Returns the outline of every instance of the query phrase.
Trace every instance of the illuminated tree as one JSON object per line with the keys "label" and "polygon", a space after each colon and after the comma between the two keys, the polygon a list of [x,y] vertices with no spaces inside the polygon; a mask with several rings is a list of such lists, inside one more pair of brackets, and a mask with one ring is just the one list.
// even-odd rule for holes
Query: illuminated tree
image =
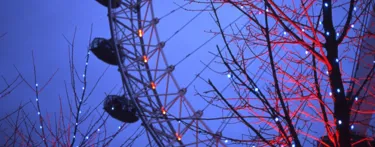
{"label": "illuminated tree", "polygon": [[[340,1],[324,0],[320,1],[310,0],[294,1],[251,0],[247,1],[225,0],[221,1],[206,2],[196,1],[198,3],[212,5],[213,16],[220,30],[225,46],[223,50],[217,47],[218,55],[222,60],[222,64],[227,68],[226,72],[231,80],[232,89],[237,93],[237,98],[229,98],[224,95],[215,87],[215,81],[208,81],[214,91],[213,99],[218,98],[226,104],[226,108],[239,117],[241,123],[247,126],[253,136],[236,142],[266,146],[277,146],[281,145],[294,146],[309,146],[313,145],[326,146],[369,146],[373,129],[371,123],[373,111],[374,85],[373,74],[375,61],[374,56],[374,20],[373,3],[367,0],[361,1],[354,0]],[[232,32],[224,30],[218,16],[231,14],[220,13],[220,8],[230,5],[244,14],[249,21],[245,25],[231,24]],[[244,118],[243,116],[250,114],[257,118]]]}

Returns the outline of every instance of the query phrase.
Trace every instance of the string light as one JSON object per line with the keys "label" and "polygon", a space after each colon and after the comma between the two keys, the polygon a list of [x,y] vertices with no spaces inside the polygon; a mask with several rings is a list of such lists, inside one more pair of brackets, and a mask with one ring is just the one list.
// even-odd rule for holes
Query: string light
{"label": "string light", "polygon": [[269,12],[269,10],[270,9],[266,8],[266,12]]}
{"label": "string light", "polygon": [[121,129],[121,126],[119,126],[118,129]]}
{"label": "string light", "polygon": [[336,33],[336,36],[339,36],[339,33]]}
{"label": "string light", "polygon": [[97,130],[99,133],[100,129],[100,128],[98,128]]}
{"label": "string light", "polygon": [[351,28],[354,28],[354,24],[353,25],[352,23]]}
{"label": "string light", "polygon": [[78,123],[75,123],[75,125],[78,125]]}
{"label": "string light", "polygon": [[230,78],[231,78],[231,74],[228,74],[227,77]]}
{"label": "string light", "polygon": [[335,58],[337,59],[334,61],[339,62],[339,59]]}
{"label": "string light", "polygon": [[338,124],[341,125],[342,123],[342,121],[340,120],[338,120]]}
{"label": "string light", "polygon": [[328,3],[323,4],[326,6],[324,7],[328,7]]}
{"label": "string light", "polygon": [[329,73],[328,69],[326,72],[327,76]]}
{"label": "string light", "polygon": [[42,126],[40,126],[40,129],[42,129]]}
{"label": "string light", "polygon": [[292,147],[295,147],[295,144],[292,144]]}
{"label": "string light", "polygon": [[40,115],[40,112],[38,112],[38,115]]}
{"label": "string light", "polygon": [[34,84],[37,86],[35,87],[38,87],[38,83]]}
{"label": "string light", "polygon": [[242,9],[245,7],[241,6],[239,7]]}
{"label": "string light", "polygon": [[82,87],[82,90],[86,89],[84,88],[86,87]]}
{"label": "string light", "polygon": [[228,143],[228,140],[227,139],[223,142]]}
{"label": "string light", "polygon": [[257,88],[255,88],[256,93],[259,89]]}
{"label": "string light", "polygon": [[355,101],[358,101],[358,97],[355,97]]}
{"label": "string light", "polygon": [[332,96],[332,92],[329,92],[329,95]]}
{"label": "string light", "polygon": [[287,33],[288,32],[284,31],[284,35],[287,35]]}
{"label": "string light", "polygon": [[355,11],[358,9],[355,7],[352,9]]}
{"label": "string light", "polygon": [[275,120],[277,122],[280,120],[276,117]]}
{"label": "string light", "polygon": [[86,62],[86,65],[88,65],[88,62]]}
{"label": "string light", "polygon": [[326,32],[326,35],[329,36],[331,34],[328,32]]}
{"label": "string light", "polygon": [[85,74],[81,75],[84,77],[85,77]]}
{"label": "string light", "polygon": [[90,139],[88,138],[90,137],[86,136],[86,140]]}
{"label": "string light", "polygon": [[351,125],[351,129],[353,130],[354,129],[354,125]]}
{"label": "string light", "polygon": [[323,22],[319,21],[319,25],[323,24],[321,23]]}
{"label": "string light", "polygon": [[38,101],[38,98],[36,98],[36,101]]}
{"label": "string light", "polygon": [[80,115],[82,112],[83,111],[79,111]]}
{"label": "string light", "polygon": [[306,56],[309,52],[307,51],[305,51]]}
{"label": "string light", "polygon": [[112,106],[111,110],[114,110],[114,107]]}
{"label": "string light", "polygon": [[73,138],[76,138],[76,136],[73,136]]}
{"label": "string light", "polygon": [[339,94],[341,90],[338,88],[337,91]]}

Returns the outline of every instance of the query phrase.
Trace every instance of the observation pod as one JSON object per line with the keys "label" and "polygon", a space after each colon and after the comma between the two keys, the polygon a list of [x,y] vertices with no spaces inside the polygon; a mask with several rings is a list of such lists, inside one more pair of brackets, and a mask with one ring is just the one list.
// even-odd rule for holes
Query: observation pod
{"label": "observation pod", "polygon": [[[90,46],[90,50],[95,54],[95,56],[104,62],[113,65],[118,65],[118,60],[115,49],[111,42],[111,40],[109,40],[102,38],[94,38]],[[121,53],[120,51],[121,63],[123,63],[124,59],[124,55],[122,51]],[[119,47],[120,49],[120,46]]]}
{"label": "observation pod", "polygon": [[[120,7],[120,4],[121,0],[112,0],[111,2],[112,2],[111,6],[113,7],[111,8],[116,8]],[[97,2],[104,6],[108,8],[109,6],[108,7],[109,3],[109,0],[96,0]]]}
{"label": "observation pod", "polygon": [[136,109],[133,105],[131,101],[123,96],[113,95],[109,95],[105,98],[104,105],[104,110],[112,117],[122,122],[129,123],[133,123],[138,121],[139,119],[136,115]]}
{"label": "observation pod", "polygon": [[[352,138],[351,142],[356,144],[352,146],[355,147],[371,147],[375,146],[375,141],[373,140],[366,139],[366,137],[363,137],[359,135],[352,134]],[[328,147],[332,147],[335,145],[329,140],[328,136],[324,136],[320,138],[322,142],[323,142],[328,145],[330,146]],[[317,147],[326,147],[325,145],[319,142],[317,143]],[[361,141],[360,143],[356,143],[356,142],[360,141]]]}

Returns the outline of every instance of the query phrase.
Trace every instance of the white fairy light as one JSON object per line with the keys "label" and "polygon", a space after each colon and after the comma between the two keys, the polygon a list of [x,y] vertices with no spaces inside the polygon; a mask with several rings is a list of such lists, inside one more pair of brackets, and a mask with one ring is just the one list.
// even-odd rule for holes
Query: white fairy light
{"label": "white fairy light", "polygon": [[336,36],[339,36],[339,33],[336,33]]}
{"label": "white fairy light", "polygon": [[258,91],[260,89],[256,88],[255,87],[255,91]]}
{"label": "white fairy light", "polygon": [[228,143],[228,140],[225,140],[225,143]]}
{"label": "white fairy light", "polygon": [[337,91],[339,94],[341,90],[338,88]]}
{"label": "white fairy light", "polygon": [[351,28],[354,28],[354,24],[353,25],[352,23]]}
{"label": "white fairy light", "polygon": [[231,74],[227,74],[227,77],[230,78],[231,78]]}
{"label": "white fairy light", "polygon": [[323,4],[326,6],[324,7],[328,7],[328,3]]}
{"label": "white fairy light", "polygon": [[39,115],[42,113],[38,112],[38,116]]}
{"label": "white fairy light", "polygon": [[88,65],[88,62],[86,62],[86,65]]}
{"label": "white fairy light", "polygon": [[121,129],[121,126],[119,126],[118,129]]}
{"label": "white fairy light", "polygon": [[342,121],[340,120],[338,120],[338,124],[341,125],[342,123]]}
{"label": "white fairy light", "polygon": [[306,56],[309,52],[307,51],[305,51]]}
{"label": "white fairy light", "polygon": [[357,7],[354,7],[353,10],[356,11],[357,9]]}
{"label": "white fairy light", "polygon": [[75,125],[78,125],[78,123],[75,123]]}
{"label": "white fairy light", "polygon": [[284,31],[284,35],[287,35],[287,33],[288,32]]}
{"label": "white fairy light", "polygon": [[305,29],[302,29],[302,32],[305,32]]}
{"label": "white fairy light", "polygon": [[85,137],[87,141],[89,138],[88,136]]}
{"label": "white fairy light", "polygon": [[73,136],[73,138],[76,138],[76,136]]}
{"label": "white fairy light", "polygon": [[81,75],[84,77],[85,77],[85,74]]}
{"label": "white fairy light", "polygon": [[111,110],[114,110],[114,107],[112,107]]}
{"label": "white fairy light", "polygon": [[358,101],[358,97],[355,97],[355,101]]}
{"label": "white fairy light", "polygon": [[329,36],[331,34],[328,32],[326,32],[326,35]]}
{"label": "white fairy light", "polygon": [[319,25],[323,24],[321,23],[323,22],[319,21]]}
{"label": "white fairy light", "polygon": [[34,84],[37,86],[35,87],[38,87],[38,83]]}
{"label": "white fairy light", "polygon": [[100,128],[98,128],[97,130],[99,133],[100,129]]}
{"label": "white fairy light", "polygon": [[42,126],[40,126],[40,129],[42,129]]}
{"label": "white fairy light", "polygon": [[339,59],[335,58],[337,59],[334,61],[339,62]]}
{"label": "white fairy light", "polygon": [[280,120],[276,117],[275,120],[277,122]]}
{"label": "white fairy light", "polygon": [[36,98],[36,101],[38,101],[38,98]]}
{"label": "white fairy light", "polygon": [[353,130],[354,129],[354,125],[351,125],[351,129]]}
{"label": "white fairy light", "polygon": [[332,92],[329,92],[329,95],[332,96]]}

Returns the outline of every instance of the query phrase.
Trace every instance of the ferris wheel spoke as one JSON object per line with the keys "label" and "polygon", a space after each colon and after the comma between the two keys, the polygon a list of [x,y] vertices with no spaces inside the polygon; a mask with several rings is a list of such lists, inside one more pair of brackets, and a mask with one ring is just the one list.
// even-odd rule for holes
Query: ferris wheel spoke
{"label": "ferris wheel spoke", "polygon": [[[124,91],[135,104],[138,114],[142,121],[147,131],[146,135],[151,138],[158,145],[181,146],[207,144],[218,134],[213,133],[202,119],[205,110],[199,109],[196,110],[190,102],[191,98],[185,96],[187,92],[187,88],[180,87],[173,73],[175,69],[175,65],[170,65],[164,52],[165,42],[161,42],[156,25],[161,21],[154,16],[152,0],[122,0],[119,8],[109,10],[112,37],[118,52],[117,58],[124,58],[124,62],[119,65],[119,70],[124,82]],[[191,20],[181,28],[178,32],[189,24]],[[220,142],[220,138],[216,138],[216,143]],[[205,134],[200,133],[204,129]],[[183,136],[187,139],[182,140]],[[150,142],[150,145],[154,143]]]}

